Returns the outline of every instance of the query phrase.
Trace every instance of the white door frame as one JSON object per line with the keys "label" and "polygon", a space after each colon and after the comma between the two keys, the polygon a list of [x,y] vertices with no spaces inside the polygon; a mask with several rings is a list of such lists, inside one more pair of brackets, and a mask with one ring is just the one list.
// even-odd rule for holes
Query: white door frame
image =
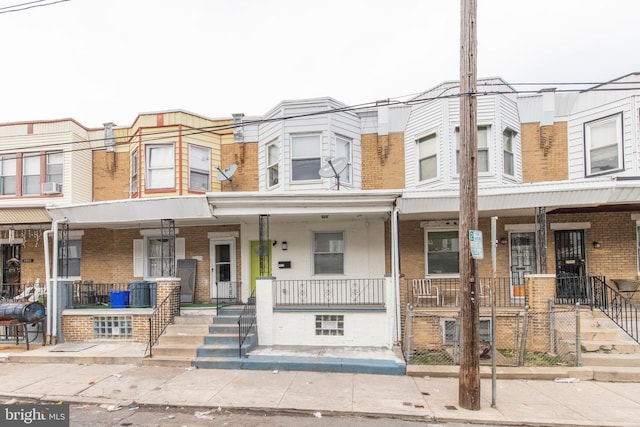
{"label": "white door frame", "polygon": [[[213,299],[216,294],[216,245],[229,245],[230,255],[230,282],[235,283],[236,281],[236,243],[235,238],[210,238],[210,298]],[[235,296],[239,299],[239,294]]]}

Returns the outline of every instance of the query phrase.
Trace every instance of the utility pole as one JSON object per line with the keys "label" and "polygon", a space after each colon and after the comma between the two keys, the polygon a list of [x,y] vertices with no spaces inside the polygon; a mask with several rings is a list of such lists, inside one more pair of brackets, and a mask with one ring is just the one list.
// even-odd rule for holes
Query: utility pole
{"label": "utility pole", "polygon": [[477,272],[477,261],[472,257],[470,245],[470,230],[478,230],[477,189],[477,163],[476,72],[476,56],[477,52],[476,33],[476,20],[477,0],[461,0],[460,96],[460,156],[459,160],[460,172],[459,252],[460,287],[460,361],[459,384],[459,404],[463,409],[480,410],[479,340],[479,308],[476,296],[478,291]]}

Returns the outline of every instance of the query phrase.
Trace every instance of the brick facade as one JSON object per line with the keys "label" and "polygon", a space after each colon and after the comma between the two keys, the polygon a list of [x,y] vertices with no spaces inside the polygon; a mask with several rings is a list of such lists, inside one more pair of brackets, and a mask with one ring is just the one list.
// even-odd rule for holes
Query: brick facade
{"label": "brick facade", "polygon": [[527,160],[522,162],[523,172],[523,182],[528,183],[546,181],[556,181],[568,179],[568,157],[567,122],[558,122],[550,126],[542,126],[538,123],[521,123],[521,130],[522,158]]}
{"label": "brick facade", "polygon": [[405,169],[404,160],[404,133],[394,133],[387,135],[367,134],[361,136],[362,156],[362,190],[385,189],[402,189],[405,185],[404,173]]}
{"label": "brick facade", "polygon": [[[258,166],[258,143],[234,143],[232,144],[226,144],[221,147],[221,167],[227,167],[232,164],[236,164],[238,167],[237,171],[233,177],[233,191],[259,191]],[[222,191],[231,191],[231,184],[227,181],[222,183],[221,187]]]}

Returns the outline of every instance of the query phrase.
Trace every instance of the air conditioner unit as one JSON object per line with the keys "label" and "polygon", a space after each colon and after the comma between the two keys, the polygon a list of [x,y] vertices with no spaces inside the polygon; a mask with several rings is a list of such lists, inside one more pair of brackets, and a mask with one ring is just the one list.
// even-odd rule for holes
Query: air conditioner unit
{"label": "air conditioner unit", "polygon": [[54,182],[46,182],[42,184],[42,193],[49,195],[58,194],[60,194],[62,190],[61,188],[61,184]]}

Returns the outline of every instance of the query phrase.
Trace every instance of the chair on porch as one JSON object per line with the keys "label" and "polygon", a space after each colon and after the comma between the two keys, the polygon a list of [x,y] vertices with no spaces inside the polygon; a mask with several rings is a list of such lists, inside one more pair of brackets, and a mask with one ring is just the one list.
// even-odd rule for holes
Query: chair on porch
{"label": "chair on porch", "polygon": [[439,288],[433,285],[430,279],[413,279],[412,283],[412,287],[413,295],[416,300],[418,306],[422,306],[421,302],[422,300],[431,301],[435,301],[435,304],[431,304],[427,303],[424,305],[433,305],[437,306],[441,305],[441,301],[440,297]]}

